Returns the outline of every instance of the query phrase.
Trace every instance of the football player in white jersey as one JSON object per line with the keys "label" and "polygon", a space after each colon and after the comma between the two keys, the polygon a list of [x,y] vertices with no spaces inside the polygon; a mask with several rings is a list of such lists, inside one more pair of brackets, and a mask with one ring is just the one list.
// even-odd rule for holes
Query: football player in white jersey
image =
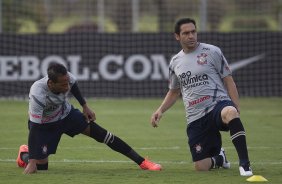
{"label": "football player in white jersey", "polygon": [[[29,122],[28,120],[29,129],[28,146],[23,144],[20,148],[17,160],[18,166],[25,167],[24,174],[30,174],[34,173],[38,170],[48,170],[48,156],[51,154],[55,154],[62,134],[66,134],[72,137],[81,133],[109,146],[113,150],[118,152],[124,155],[139,165],[142,170],[161,170],[161,165],[155,163],[145,159],[137,153],[126,143],[118,137],[101,127],[95,121],[95,114],[87,105],[86,101],[82,96],[74,76],[62,65],[57,63],[53,63],[48,68],[48,76],[45,77],[35,82],[31,87],[29,97]],[[83,113],[79,110],[74,108],[67,99],[69,92],[73,94],[83,108]]]}
{"label": "football player in white jersey", "polygon": [[177,21],[175,28],[175,37],[182,47],[182,50],[172,58],[169,67],[169,89],[162,103],[156,111],[152,114],[151,123],[153,127],[157,127],[163,113],[169,109],[174,104],[181,94],[185,106],[187,122],[187,135],[189,139],[189,145],[196,171],[207,171],[213,168],[230,168],[230,164],[226,158],[222,143],[220,131],[230,131],[230,135],[239,157],[239,167],[240,175],[245,176],[249,176],[253,175],[250,164],[246,142],[245,131],[240,119],[239,97],[237,89],[232,77],[232,73],[224,56],[220,49],[213,45],[197,42],[197,35],[196,22],[192,19],[188,18],[184,18]]}

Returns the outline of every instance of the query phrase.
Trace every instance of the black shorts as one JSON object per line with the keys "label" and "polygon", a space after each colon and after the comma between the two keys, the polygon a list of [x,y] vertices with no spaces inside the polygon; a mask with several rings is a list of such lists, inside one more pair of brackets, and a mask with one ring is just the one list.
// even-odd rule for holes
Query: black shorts
{"label": "black shorts", "polygon": [[77,109],[72,108],[69,114],[63,119],[56,122],[43,124],[34,123],[30,121],[28,123],[29,131],[29,139],[28,143],[29,147],[29,159],[42,159],[46,158],[50,154],[55,154],[57,149],[58,144],[61,138],[62,134],[66,134],[72,137],[83,132],[87,128],[88,124],[82,112]]}
{"label": "black shorts", "polygon": [[187,128],[187,133],[189,140],[188,142],[192,156],[193,162],[198,161],[207,158],[215,156],[219,154],[222,144],[221,136],[220,131],[229,131],[228,126],[222,122],[221,113],[222,109],[227,106],[235,106],[232,101],[225,100],[217,103],[213,110],[203,117],[197,120],[190,123]]}

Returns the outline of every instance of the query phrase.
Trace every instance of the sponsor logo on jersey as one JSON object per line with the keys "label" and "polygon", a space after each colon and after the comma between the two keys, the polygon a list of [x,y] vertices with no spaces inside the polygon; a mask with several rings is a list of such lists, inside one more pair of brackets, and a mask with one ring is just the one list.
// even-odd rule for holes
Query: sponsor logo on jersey
{"label": "sponsor logo on jersey", "polygon": [[57,119],[59,118],[62,113],[63,115],[63,108],[61,108],[56,112],[57,111],[51,112],[50,111],[47,115],[44,111],[43,117],[45,118],[42,119],[42,123],[50,122],[55,119],[57,118]]}
{"label": "sponsor logo on jersey", "polygon": [[189,106],[192,106],[200,103],[211,98],[210,97],[209,95],[205,96],[204,96],[195,100],[191,101],[189,101]]}
{"label": "sponsor logo on jersey", "polygon": [[52,113],[54,111],[60,107],[60,106],[56,104],[50,103],[47,102],[45,109],[44,109],[46,113],[46,115],[50,114],[50,111]]}
{"label": "sponsor logo on jersey", "polygon": [[190,88],[199,86],[209,84],[208,79],[208,75],[206,74],[191,76],[192,75],[191,71],[188,71],[188,72],[180,74],[178,77],[179,77],[179,81],[181,82],[181,85],[187,88]]}
{"label": "sponsor logo on jersey", "polygon": [[29,113],[31,117],[38,119],[41,119],[43,117],[41,115],[35,114],[34,114],[30,112],[31,113]]}

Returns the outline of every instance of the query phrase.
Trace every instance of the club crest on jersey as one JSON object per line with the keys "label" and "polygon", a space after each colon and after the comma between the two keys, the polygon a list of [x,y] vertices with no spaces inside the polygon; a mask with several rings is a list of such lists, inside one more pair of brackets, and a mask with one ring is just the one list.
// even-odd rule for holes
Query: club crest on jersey
{"label": "club crest on jersey", "polygon": [[195,148],[196,152],[197,153],[201,153],[202,152],[202,148],[201,144],[196,144],[194,148]]}
{"label": "club crest on jersey", "polygon": [[197,62],[200,66],[201,65],[207,64],[207,57],[206,59],[207,55],[206,53],[202,53],[196,57],[198,58]]}

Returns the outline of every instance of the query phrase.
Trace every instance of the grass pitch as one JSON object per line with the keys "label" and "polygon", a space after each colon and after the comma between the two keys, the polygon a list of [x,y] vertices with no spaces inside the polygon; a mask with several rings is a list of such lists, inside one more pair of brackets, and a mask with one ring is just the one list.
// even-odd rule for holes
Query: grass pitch
{"label": "grass pitch", "polygon": [[[1,119],[0,128],[0,183],[26,183],[30,184],[35,183],[47,184],[54,183],[66,184],[77,183],[132,183],[136,184],[153,183],[181,183],[198,184],[215,183],[220,184],[231,183],[247,183],[246,178],[239,176],[237,155],[229,137],[229,133],[222,133],[223,143],[228,159],[231,163],[231,169],[227,170],[221,169],[208,172],[195,172],[193,166],[187,144],[186,129],[183,104],[180,100],[166,113],[160,123],[158,128],[152,128],[149,122],[152,113],[161,103],[162,99],[89,99],[88,103],[96,113],[98,123],[125,141],[144,157],[148,156],[152,160],[162,164],[164,169],[160,172],[141,171],[137,165],[122,155],[112,151],[108,147],[82,135],[71,138],[65,135],[62,138],[56,154],[49,157],[49,170],[39,172],[33,175],[22,175],[23,169],[17,167],[15,162],[19,146],[27,143],[28,132],[27,127],[27,121],[28,101],[10,101],[0,100],[0,115]],[[242,98],[241,103],[241,118],[245,126],[250,157],[254,174],[263,176],[268,179],[268,183],[282,183],[282,140],[281,136],[282,122],[282,98]],[[79,107],[78,103],[74,102],[75,106]]]}

